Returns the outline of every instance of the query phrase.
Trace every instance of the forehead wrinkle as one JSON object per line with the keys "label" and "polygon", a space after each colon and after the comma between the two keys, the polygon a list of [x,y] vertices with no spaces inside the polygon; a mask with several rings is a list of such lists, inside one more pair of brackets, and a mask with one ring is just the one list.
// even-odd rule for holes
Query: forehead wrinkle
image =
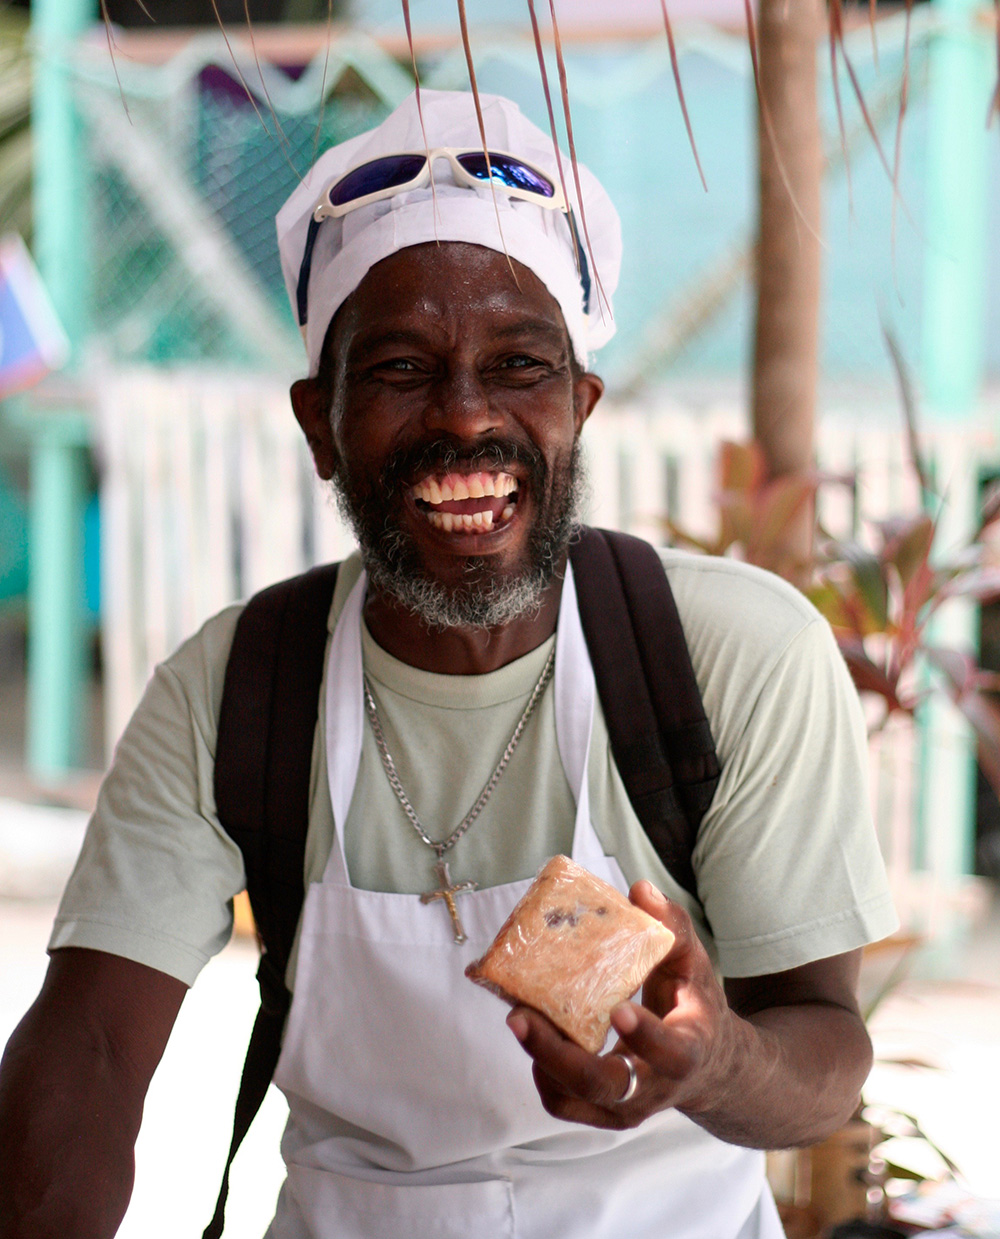
{"label": "forehead wrinkle", "polygon": [[509,338],[520,332],[540,338],[546,335],[573,351],[564,317],[558,302],[532,270],[515,261],[513,266],[496,251],[476,245],[449,243],[409,247],[377,263],[340,307],[328,331],[325,354],[336,337],[336,351],[342,360],[359,351],[368,352],[382,342],[418,345],[439,332],[454,341],[468,323],[484,316],[489,319],[489,335]]}

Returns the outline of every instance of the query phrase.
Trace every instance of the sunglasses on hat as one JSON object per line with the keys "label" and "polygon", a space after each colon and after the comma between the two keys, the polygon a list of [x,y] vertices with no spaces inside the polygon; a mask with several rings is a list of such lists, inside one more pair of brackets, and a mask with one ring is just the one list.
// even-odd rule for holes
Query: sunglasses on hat
{"label": "sunglasses on hat", "polygon": [[456,184],[474,188],[486,182],[507,196],[531,202],[545,209],[560,210],[566,215],[576,250],[586,314],[589,310],[591,281],[585,253],[580,241],[572,212],[561,189],[544,172],[508,152],[442,147],[428,151],[402,152],[381,157],[354,168],[330,184],[321,196],[312,213],[297,284],[296,300],[300,327],[306,324],[308,316],[308,287],[314,245],[319,228],[325,218],[337,218],[363,206],[429,184],[434,161],[443,157],[449,161]]}

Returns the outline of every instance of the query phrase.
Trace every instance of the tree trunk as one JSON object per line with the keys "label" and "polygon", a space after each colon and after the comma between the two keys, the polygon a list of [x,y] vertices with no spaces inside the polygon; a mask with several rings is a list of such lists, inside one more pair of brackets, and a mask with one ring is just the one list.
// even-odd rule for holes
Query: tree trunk
{"label": "tree trunk", "polygon": [[[757,289],[752,406],[753,435],[762,446],[771,478],[799,473],[812,467],[818,356],[821,261],[821,211],[822,147],[817,98],[817,46],[822,27],[822,0],[758,0],[760,90],[763,98],[758,109],[759,203]],[[814,516],[811,503],[788,522],[771,567],[798,581],[811,555]]]}

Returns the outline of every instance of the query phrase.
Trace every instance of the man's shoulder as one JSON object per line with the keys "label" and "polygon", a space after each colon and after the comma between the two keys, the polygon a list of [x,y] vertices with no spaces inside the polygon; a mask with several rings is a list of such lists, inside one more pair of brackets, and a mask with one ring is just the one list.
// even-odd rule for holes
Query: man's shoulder
{"label": "man's shoulder", "polygon": [[661,548],[659,551],[686,633],[719,628],[729,631],[737,630],[750,636],[755,633],[771,647],[776,643],[787,643],[804,629],[818,622],[824,626],[823,619],[804,595],[782,578],[761,568],[731,559],[688,552],[672,548]]}

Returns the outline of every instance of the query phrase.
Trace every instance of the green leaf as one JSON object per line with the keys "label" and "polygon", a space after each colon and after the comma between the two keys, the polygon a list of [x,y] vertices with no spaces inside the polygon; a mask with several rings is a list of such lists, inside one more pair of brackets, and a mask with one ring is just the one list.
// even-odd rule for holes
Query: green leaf
{"label": "green leaf", "polygon": [[891,523],[885,523],[880,527],[884,532],[885,540],[883,558],[894,565],[905,588],[928,560],[933,542],[935,529],[934,523],[929,516],[922,514],[912,518],[907,518]]}
{"label": "green leaf", "polygon": [[845,542],[838,544],[842,558],[849,568],[852,581],[871,621],[871,631],[884,632],[888,625],[888,613],[889,595],[885,569],[878,556],[856,543]]}

